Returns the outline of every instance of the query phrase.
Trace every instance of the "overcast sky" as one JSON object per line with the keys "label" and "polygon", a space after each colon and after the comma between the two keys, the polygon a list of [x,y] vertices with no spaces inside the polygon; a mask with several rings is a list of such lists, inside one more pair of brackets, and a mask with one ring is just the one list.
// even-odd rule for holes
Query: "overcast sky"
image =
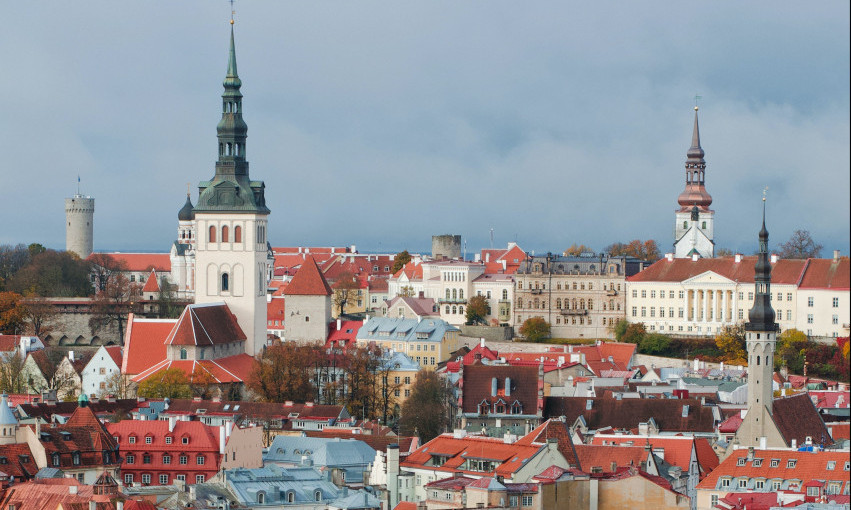
{"label": "overcast sky", "polygon": [[[247,123],[250,176],[265,181],[273,246],[357,245],[361,251],[429,250],[431,234],[462,234],[469,253],[488,246],[492,227],[496,247],[516,239],[525,250],[560,251],[577,242],[599,249],[615,241],[654,238],[664,253],[672,246],[676,198],[684,186],[684,164],[691,137],[695,94],[700,95],[700,128],[707,163],[706,180],[716,214],[716,246],[754,252],[762,188],[768,186],[771,245],[785,241],[796,228],[809,229],[826,250],[849,250],[849,2],[519,2],[513,1],[343,2],[236,1],[236,47]],[[96,198],[95,249],[166,251],[176,236],[177,216],[190,182],[195,202],[198,182],[213,176],[222,84],[226,66],[230,8],[226,0],[110,2],[9,2],[3,6],[0,144],[3,153],[0,189],[0,244],[37,242],[64,249],[64,198],[75,193],[79,173],[83,192]]]}

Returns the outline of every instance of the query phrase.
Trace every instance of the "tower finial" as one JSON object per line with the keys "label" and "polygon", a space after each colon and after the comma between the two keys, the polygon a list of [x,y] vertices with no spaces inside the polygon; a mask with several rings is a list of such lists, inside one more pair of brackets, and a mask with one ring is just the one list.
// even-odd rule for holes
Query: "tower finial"
{"label": "tower finial", "polygon": [[228,0],[230,1],[231,11],[231,15],[230,24],[233,25],[234,23],[235,13],[234,4],[234,0]]}

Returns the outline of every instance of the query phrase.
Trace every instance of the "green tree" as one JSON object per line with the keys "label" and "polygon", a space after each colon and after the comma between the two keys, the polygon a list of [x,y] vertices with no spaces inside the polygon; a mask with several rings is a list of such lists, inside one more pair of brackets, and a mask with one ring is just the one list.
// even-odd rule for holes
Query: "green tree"
{"label": "green tree", "polygon": [[626,319],[619,319],[614,325],[609,328],[614,335],[617,342],[622,342],[628,328],[630,324]]}
{"label": "green tree", "polygon": [[411,389],[411,394],[403,403],[399,422],[400,436],[411,436],[418,434],[423,443],[429,441],[438,435],[447,430],[451,423],[449,400],[451,399],[451,392],[447,384],[434,371],[420,371]]}
{"label": "green tree", "polygon": [[775,354],[775,362],[776,366],[785,366],[794,373],[803,373],[804,358],[810,343],[806,334],[799,330],[793,328],[783,331],[777,338],[777,342]]}
{"label": "green tree", "polygon": [[29,263],[31,258],[27,246],[20,244],[16,246],[6,245],[0,246],[0,291],[5,290],[8,280],[23,267]]}
{"label": "green tree", "polygon": [[629,323],[626,328],[621,338],[621,341],[638,345],[643,341],[646,335],[646,329],[644,323]]}
{"label": "green tree", "polygon": [[312,400],[315,390],[312,380],[312,372],[316,357],[317,346],[296,344],[295,342],[284,342],[266,348],[251,373],[247,386],[256,396],[260,400],[268,402],[301,401]]}
{"label": "green tree", "polygon": [[799,229],[794,232],[788,241],[780,245],[780,255],[782,258],[795,259],[819,258],[823,245],[817,243],[813,240],[809,231]]}
{"label": "green tree", "polygon": [[189,381],[186,375],[182,370],[175,368],[169,368],[156,373],[149,377],[139,384],[138,391],[139,396],[147,398],[157,398],[186,399],[192,397],[192,392]]}
{"label": "green tree", "polygon": [[486,318],[490,313],[490,309],[487,298],[481,295],[475,295],[468,300],[467,307],[465,312],[467,325],[486,324]]}
{"label": "green tree", "polygon": [[724,327],[715,335],[715,344],[724,354],[728,361],[747,361],[746,344],[746,340],[744,327],[742,323]]}
{"label": "green tree", "polygon": [[549,337],[550,333],[550,324],[546,320],[541,317],[531,317],[525,321],[521,326],[519,332],[527,341],[534,342],[541,340],[541,339]]}
{"label": "green tree", "polygon": [[22,267],[8,280],[6,288],[26,296],[59,297],[80,297],[92,295],[93,290],[90,278],[90,263],[80,259],[74,253],[51,250],[47,250],[31,257],[28,263]]}
{"label": "green tree", "polygon": [[33,243],[28,245],[27,249],[30,255],[30,257],[34,257],[46,251],[45,247],[39,243]]}
{"label": "green tree", "polygon": [[401,268],[412,260],[412,258],[410,254],[407,250],[403,250],[395,255],[392,270],[394,274],[401,269]]}
{"label": "green tree", "polygon": [[656,333],[645,334],[643,339],[639,342],[638,347],[639,351],[644,354],[655,355],[667,354],[671,344],[671,339],[667,335]]}

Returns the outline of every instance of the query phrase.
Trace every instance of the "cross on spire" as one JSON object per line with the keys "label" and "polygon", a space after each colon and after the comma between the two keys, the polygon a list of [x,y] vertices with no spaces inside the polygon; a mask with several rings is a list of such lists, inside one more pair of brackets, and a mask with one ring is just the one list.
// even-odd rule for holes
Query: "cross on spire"
{"label": "cross on spire", "polygon": [[234,24],[235,13],[234,4],[234,0],[229,0],[229,1],[231,8],[231,15],[230,24]]}

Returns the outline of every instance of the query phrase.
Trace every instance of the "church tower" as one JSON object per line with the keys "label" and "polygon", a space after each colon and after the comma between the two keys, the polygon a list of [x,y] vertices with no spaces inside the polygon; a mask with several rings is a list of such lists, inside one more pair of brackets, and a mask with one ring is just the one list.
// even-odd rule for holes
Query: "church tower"
{"label": "church tower", "polygon": [[749,310],[748,321],[745,325],[748,356],[748,402],[749,412],[754,409],[767,410],[768,414],[772,414],[773,394],[773,360],[776,344],[776,336],[779,328],[775,320],[775,314],[770,301],[770,289],[771,269],[768,250],[768,234],[765,224],[765,200],[763,197],[763,221],[759,236],[759,251],[755,268],[755,295],[753,307]]}
{"label": "church tower", "polygon": [[692,143],[687,153],[687,160],[685,165],[686,175],[686,182],[684,191],[678,197],[679,208],[675,215],[675,256],[679,258],[687,258],[696,255],[705,258],[714,258],[714,211],[709,208],[713,200],[705,188],[705,172],[706,164],[704,158],[705,153],[701,147],[698,122],[698,106],[694,107],[695,112]]}
{"label": "church tower", "polygon": [[194,208],[195,246],[195,303],[225,302],[235,315],[247,338],[245,346],[247,354],[254,355],[261,350],[266,341],[267,233],[267,219],[270,212],[265,203],[265,187],[263,182],[250,180],[246,151],[247,126],[243,119],[241,81],[238,76],[234,42],[233,19],[231,22],[230,49],[222,99],[222,117],[217,126],[218,156],[213,179],[199,183],[199,198]]}
{"label": "church tower", "polygon": [[735,443],[742,447],[754,446],[783,447],[787,445],[773,418],[773,358],[776,347],[776,337],[780,329],[775,321],[775,312],[771,306],[770,292],[771,267],[768,250],[768,232],[765,225],[765,198],[763,198],[763,218],[762,227],[759,233],[759,250],[755,267],[755,297],[753,307],[749,310],[748,321],[745,325],[748,366],[747,386],[748,390],[747,413],[736,434]]}

